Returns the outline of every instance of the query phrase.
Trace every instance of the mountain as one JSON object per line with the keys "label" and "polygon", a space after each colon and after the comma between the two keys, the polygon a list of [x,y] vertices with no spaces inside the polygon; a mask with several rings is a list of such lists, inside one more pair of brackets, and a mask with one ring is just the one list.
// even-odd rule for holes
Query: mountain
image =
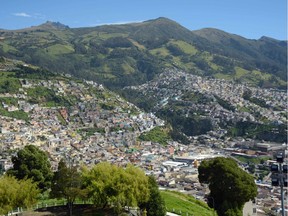
{"label": "mountain", "polygon": [[69,29],[69,26],[63,24],[59,22],[57,22],[47,21],[47,22],[41,25],[33,27],[31,28],[37,29],[46,30],[50,31],[48,30],[62,30]]}
{"label": "mountain", "polygon": [[160,18],[146,21],[141,23],[135,23],[119,25],[106,25],[94,27],[70,28],[60,23],[47,22],[39,26],[14,31],[0,30],[0,55],[25,61],[58,73],[68,73],[83,78],[96,81],[104,84],[112,89],[119,89],[128,85],[141,84],[153,79],[163,72],[165,68],[178,68],[192,74],[249,83],[251,85],[268,88],[273,87],[286,89],[287,83],[287,42],[264,37],[257,40],[252,40],[215,29],[203,29],[195,31],[191,31],[172,20],[160,16]]}
{"label": "mountain", "polygon": [[[273,74],[275,74],[280,77],[284,80],[287,79],[285,73],[282,73],[280,68],[285,71],[284,67],[287,63],[287,42],[274,39],[266,37],[262,37],[258,40],[249,40],[240,36],[227,33],[223,31],[215,29],[201,29],[203,30],[193,31],[193,33],[214,43],[216,48],[215,52],[219,54],[229,56],[235,59],[238,59],[262,69],[267,68],[265,69],[269,71]],[[278,67],[278,73],[274,67],[274,69],[270,68],[273,64],[275,68]]]}

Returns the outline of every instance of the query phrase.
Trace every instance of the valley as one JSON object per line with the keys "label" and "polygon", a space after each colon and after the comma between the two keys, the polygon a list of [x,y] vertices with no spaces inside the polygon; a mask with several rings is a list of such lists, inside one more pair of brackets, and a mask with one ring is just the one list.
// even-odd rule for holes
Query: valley
{"label": "valley", "polygon": [[267,208],[278,207],[280,202],[280,192],[278,188],[273,188],[269,176],[270,163],[277,151],[287,149],[287,41],[281,41],[263,36],[256,40],[249,39],[217,29],[209,28],[191,31],[172,20],[162,17],[138,23],[77,28],[71,28],[58,22],[47,22],[41,25],[19,30],[0,30],[0,174],[12,167],[11,157],[20,149],[29,144],[37,146],[49,155],[53,171],[57,169],[58,162],[64,158],[72,165],[77,166],[85,165],[89,167],[104,161],[123,167],[130,163],[140,168],[148,175],[153,174],[161,188],[180,191],[193,196],[202,201],[207,201],[209,192],[207,185],[199,183],[197,166],[204,160],[219,157],[227,157],[235,159],[240,167],[253,175],[258,187],[258,196],[251,208],[259,213],[267,212]]}

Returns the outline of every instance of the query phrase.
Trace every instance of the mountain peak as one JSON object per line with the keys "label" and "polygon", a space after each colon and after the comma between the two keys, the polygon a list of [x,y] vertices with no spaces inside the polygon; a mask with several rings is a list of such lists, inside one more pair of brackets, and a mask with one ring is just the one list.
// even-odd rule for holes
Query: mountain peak
{"label": "mountain peak", "polygon": [[281,42],[279,40],[266,36],[262,36],[259,40],[261,41],[272,42]]}
{"label": "mountain peak", "polygon": [[55,29],[60,30],[69,29],[69,26],[63,24],[59,22],[57,22],[47,21],[46,23],[42,24],[39,26],[38,27],[46,29]]}
{"label": "mountain peak", "polygon": [[164,17],[159,17],[155,19],[151,19],[143,22],[146,23],[171,23],[176,24],[180,25],[179,24],[172,20],[168,18]]}
{"label": "mountain peak", "polygon": [[149,47],[151,48],[151,44],[158,40],[158,41],[163,43],[167,42],[170,38],[178,39],[179,40],[183,40],[187,39],[191,36],[191,32],[187,29],[182,26],[178,23],[174,21],[164,17],[159,17],[159,18],[148,20],[139,25],[137,31],[136,31],[132,34],[135,39],[139,42],[144,43]]}

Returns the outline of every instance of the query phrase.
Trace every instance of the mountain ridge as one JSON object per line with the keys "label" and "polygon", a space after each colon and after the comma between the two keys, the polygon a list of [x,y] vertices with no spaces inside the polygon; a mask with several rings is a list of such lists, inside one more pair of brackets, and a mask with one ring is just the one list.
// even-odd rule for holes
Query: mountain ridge
{"label": "mountain ridge", "polygon": [[[166,17],[160,17],[156,18],[153,18],[139,22],[133,22],[133,21],[125,23],[120,23],[118,24],[116,23],[97,25],[89,27],[85,26],[73,27],[71,27],[65,24],[58,21],[52,21],[48,20],[43,23],[40,23],[39,25],[27,27],[16,29],[10,30],[12,29],[4,29],[0,28],[0,31],[11,31],[24,30],[28,30],[35,27],[38,28],[46,24],[51,24],[57,26],[57,25],[62,26],[66,28],[76,29],[91,28],[95,28],[103,26],[111,26],[128,25],[149,23],[149,22],[165,20],[169,22],[173,22],[177,24],[180,24],[175,21]],[[239,34],[234,33],[222,30],[217,28],[211,27],[205,27],[198,29],[189,29],[185,27],[183,27],[193,32],[204,30],[207,29],[212,29],[217,30],[228,33],[229,34],[233,34],[244,38],[250,40],[259,40],[263,38],[268,38],[279,41],[286,41],[288,40],[279,39],[263,35],[259,38],[248,38]]]}
{"label": "mountain ridge", "polygon": [[[129,24],[107,25],[93,27],[71,28],[60,23],[47,22],[37,27],[13,31],[0,31],[0,55],[21,60],[58,72],[70,73],[82,78],[96,80],[111,88],[118,89],[133,84],[142,84],[154,78],[166,68],[175,67],[197,75],[210,76],[216,78],[235,79],[240,82],[247,81],[254,85],[269,87],[286,88],[287,78],[287,48],[287,43],[283,41],[278,41],[263,37],[258,40],[252,40],[216,29],[207,29],[192,31],[167,18],[160,18]],[[259,80],[253,75],[254,71],[262,74]]]}

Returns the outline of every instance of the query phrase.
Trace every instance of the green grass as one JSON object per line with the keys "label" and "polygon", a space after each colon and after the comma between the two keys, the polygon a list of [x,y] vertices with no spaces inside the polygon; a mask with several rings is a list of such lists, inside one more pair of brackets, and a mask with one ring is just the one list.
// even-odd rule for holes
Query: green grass
{"label": "green grass", "polygon": [[257,85],[258,85],[260,81],[268,81],[271,77],[271,75],[267,73],[258,70],[254,70],[252,71],[246,70],[240,67],[237,66],[234,68],[235,72],[235,78],[242,81],[249,83],[256,86]]}
{"label": "green grass", "polygon": [[[161,195],[165,202],[167,211],[172,213],[174,208],[174,213],[185,216],[189,215],[198,216],[209,216],[216,215],[216,213],[213,209],[209,208],[207,204],[194,198],[194,197],[179,192],[166,190],[164,191],[160,191]],[[92,202],[85,202],[89,205],[79,205],[84,202],[78,199],[75,203],[73,209],[73,211],[77,216],[79,212],[83,213],[85,210],[85,215],[92,216],[110,215],[113,213],[113,209],[109,208],[105,209],[100,209],[94,206],[88,204]],[[47,208],[46,211],[48,212],[52,212],[56,215],[62,215],[66,212],[65,199],[58,200],[56,199],[49,199],[45,197],[39,200],[38,205],[39,208],[47,206],[55,206],[62,205],[54,208]],[[35,213],[36,211],[32,212]]]}
{"label": "green grass", "polygon": [[235,77],[239,79],[240,78],[250,73],[251,72],[240,67],[235,67],[234,69],[236,74]]}
{"label": "green grass", "polygon": [[140,44],[136,41],[135,40],[129,39],[133,44],[135,46],[142,50],[146,50],[145,46],[144,46]]}
{"label": "green grass", "polygon": [[23,111],[19,110],[18,111],[14,111],[10,112],[5,109],[4,110],[1,106],[0,109],[0,116],[3,115],[1,116],[5,116],[17,119],[27,121],[29,120],[29,115]]}
{"label": "green grass", "polygon": [[140,140],[144,141],[148,141],[157,142],[163,145],[166,145],[169,140],[171,140],[171,138],[169,134],[168,133],[168,129],[161,127],[156,127],[154,128],[148,132],[140,135],[139,138]]}
{"label": "green grass", "polygon": [[0,42],[0,48],[2,45],[3,52],[7,53],[8,52],[12,51],[16,52],[18,50],[12,46],[9,45],[3,42]]}
{"label": "green grass", "polygon": [[133,67],[132,67],[126,62],[122,64],[121,65],[125,72],[123,73],[126,74],[130,74],[136,71],[135,70]]}
{"label": "green grass", "polygon": [[72,97],[63,97],[55,94],[54,90],[53,90],[46,87],[38,86],[34,87],[36,88],[28,88],[27,90],[27,94],[29,97],[29,102],[32,103],[37,104],[41,104],[48,107],[67,106],[72,105],[74,98]]}
{"label": "green grass", "polygon": [[232,76],[228,74],[218,73],[217,73],[213,76],[218,79],[231,80],[232,78]]}
{"label": "green grass", "polygon": [[17,106],[18,106],[18,99],[17,98],[9,97],[0,97],[0,103],[4,102],[6,104],[10,106],[12,105]]}
{"label": "green grass", "polygon": [[174,40],[169,43],[171,43],[177,45],[178,45],[178,47],[182,49],[184,53],[192,55],[195,55],[198,51],[194,46],[184,41]]}
{"label": "green grass", "polygon": [[260,164],[265,161],[269,160],[271,158],[267,156],[262,156],[255,158],[249,158],[241,156],[232,156],[234,157],[241,161],[245,163]]}
{"label": "green grass", "polygon": [[103,40],[106,40],[113,37],[127,37],[128,35],[129,34],[119,33],[114,33],[98,32],[92,32],[90,33],[84,36],[86,37],[84,38],[88,37],[95,38],[96,35],[97,37],[98,38],[99,38]]}
{"label": "green grass", "polygon": [[14,78],[11,78],[3,76],[1,77],[0,75],[0,93],[17,93],[19,89],[21,86],[19,80]]}
{"label": "green grass", "polygon": [[171,191],[166,191],[168,190],[164,191],[161,191],[161,195],[163,198],[165,202],[166,206],[168,212],[173,212],[173,208],[175,213],[180,214],[180,210],[181,211],[181,215],[185,216],[188,215],[186,214],[195,216],[216,215],[216,211],[215,213],[211,208],[209,208],[207,204],[201,201],[197,200],[193,197],[179,192]]}
{"label": "green grass", "polygon": [[150,51],[151,54],[156,55],[166,56],[169,55],[169,51],[164,47],[160,47],[162,48],[158,48],[151,50]]}
{"label": "green grass", "polygon": [[239,112],[246,112],[250,113],[251,111],[248,107],[240,106],[237,107]]}
{"label": "green grass", "polygon": [[57,55],[66,54],[73,53],[74,51],[73,47],[72,47],[68,45],[56,44],[54,45],[53,45],[49,47],[46,49],[49,54],[53,55]]}

